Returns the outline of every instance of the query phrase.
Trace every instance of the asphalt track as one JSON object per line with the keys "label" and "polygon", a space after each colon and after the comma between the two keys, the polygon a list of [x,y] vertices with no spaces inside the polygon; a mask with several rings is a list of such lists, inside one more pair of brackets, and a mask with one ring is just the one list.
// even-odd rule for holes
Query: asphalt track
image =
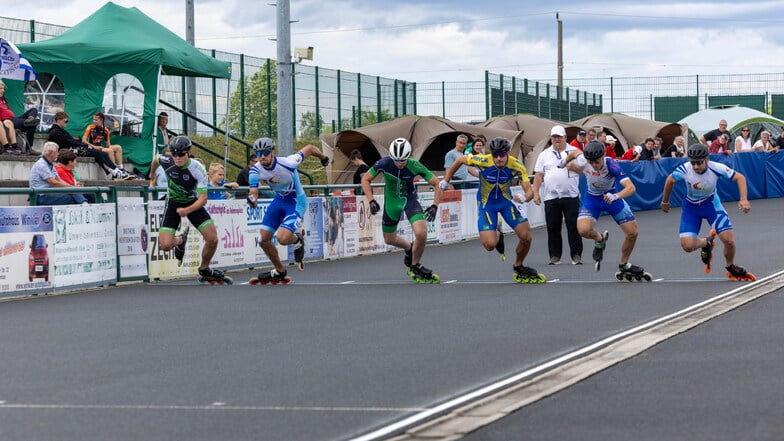
{"label": "asphalt track", "polygon": [[[231,287],[198,285],[194,280],[128,286],[0,302],[0,440],[366,440],[405,437],[417,425],[450,414],[446,404],[464,404],[499,391],[491,387],[521,376],[514,384],[530,379],[525,373],[549,373],[595,350],[611,346],[598,344],[727,293],[755,285],[725,280],[719,244],[712,274],[705,275],[697,253],[685,254],[678,245],[678,208],[667,214],[655,211],[637,213],[641,231],[632,261],[654,274],[654,282],[617,282],[613,275],[620,248],[620,230],[605,217],[598,224],[611,232],[603,270],[596,273],[590,264],[547,266],[545,230],[535,229],[533,247],[526,263],[542,272],[551,282],[534,285],[512,283],[511,260],[503,263],[476,241],[427,248],[423,262],[442,276],[442,285],[415,285],[404,276],[401,253],[308,264],[303,273],[292,270],[292,285],[257,287],[242,284],[252,273],[232,273],[238,283]],[[784,432],[782,367],[784,358],[779,326],[784,308],[781,289],[775,286],[758,298],[630,356],[613,349],[614,364],[485,424],[449,431],[442,424],[443,439],[490,440],[532,439],[587,440],[735,439],[778,440]],[[740,214],[734,202],[725,204],[734,223],[738,249],[736,260],[762,279],[782,272],[781,199],[753,201],[751,214]],[[590,261],[591,242],[585,241],[584,257]],[[509,254],[516,240],[507,235]]]}

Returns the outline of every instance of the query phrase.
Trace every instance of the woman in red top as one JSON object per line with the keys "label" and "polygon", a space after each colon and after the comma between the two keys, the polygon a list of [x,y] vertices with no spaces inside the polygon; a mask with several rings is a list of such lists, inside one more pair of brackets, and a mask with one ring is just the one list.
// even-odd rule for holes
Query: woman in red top
{"label": "woman in red top", "polygon": [[[57,158],[57,164],[54,165],[55,170],[60,179],[73,186],[83,186],[83,184],[77,181],[74,172],[77,156],[74,152],[68,149],[60,149]],[[95,203],[95,195],[91,193],[82,194],[89,203]]]}

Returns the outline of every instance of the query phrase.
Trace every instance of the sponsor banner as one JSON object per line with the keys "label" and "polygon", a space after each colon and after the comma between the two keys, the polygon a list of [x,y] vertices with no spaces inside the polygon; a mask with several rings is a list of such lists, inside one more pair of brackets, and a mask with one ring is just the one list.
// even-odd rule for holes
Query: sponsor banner
{"label": "sponsor banner", "polygon": [[443,191],[436,219],[439,225],[438,234],[438,238],[439,242],[450,242],[462,240],[464,238],[462,220],[464,220],[462,206],[462,200],[463,193],[460,191]]}
{"label": "sponsor banner", "polygon": [[117,274],[116,258],[117,252],[116,240],[117,234],[117,222],[114,203],[101,204],[57,206],[52,207],[55,226],[54,280],[58,287],[103,282],[115,282]]}
{"label": "sponsor banner", "polygon": [[251,255],[255,239],[253,234],[248,234],[245,221],[246,203],[244,199],[230,199],[226,200],[210,200],[205,207],[215,223],[218,239],[217,249],[210,263],[211,267],[226,269],[246,266],[246,255]]}
{"label": "sponsor banner", "polygon": [[[248,267],[252,266],[257,267],[261,265],[269,265],[270,261],[260,246],[260,230],[263,218],[271,202],[271,199],[262,199],[257,201],[257,206],[252,208],[246,204],[244,208],[246,221],[245,234],[246,239],[245,252]],[[276,236],[273,233],[272,240],[276,246],[279,256],[283,257],[287,255],[287,247],[278,244]]]}
{"label": "sponsor banner", "polygon": [[[343,197],[328,197],[323,199],[324,203],[323,229],[324,241],[323,256],[328,259],[332,259],[345,257],[347,254],[345,230],[346,228],[345,211],[345,206],[352,210],[356,213],[356,199],[353,195]],[[354,253],[356,253],[356,237],[353,237],[354,249]]]}
{"label": "sponsor banner", "polygon": [[462,233],[462,238],[470,238],[478,236],[477,220],[478,212],[478,204],[476,199],[478,191],[478,189],[468,189],[463,191],[461,208],[462,207],[461,219]]}
{"label": "sponsor banner", "polygon": [[[381,222],[382,212],[377,213],[375,216],[371,215],[367,200],[364,197],[357,200],[358,211],[357,222],[357,254],[361,255],[374,253],[383,249],[383,238],[381,230]],[[383,196],[378,195],[374,198],[381,206],[383,211]]]}
{"label": "sponsor banner", "polygon": [[[323,258],[324,239],[323,222],[324,213],[323,208],[323,198],[319,197],[308,197],[306,209],[302,222],[302,227],[305,231],[305,260],[313,260]],[[294,262],[294,245],[288,247],[288,256],[289,262]]]}
{"label": "sponsor banner", "polygon": [[53,286],[54,274],[52,265],[54,250],[52,245],[54,240],[52,207],[0,207],[0,295],[11,294],[20,291],[37,292],[44,291]]}
{"label": "sponsor banner", "polygon": [[142,197],[119,197],[117,203],[117,213],[122,213],[121,223],[118,227],[118,246],[120,278],[143,277],[148,276],[147,255],[150,246],[149,235],[146,219],[146,205]]}
{"label": "sponsor banner", "polygon": [[360,201],[365,201],[364,197],[349,196],[341,197],[342,217],[342,226],[339,235],[343,237],[344,252],[342,257],[349,257],[356,256],[358,252],[358,232],[359,228],[358,223]]}
{"label": "sponsor banner", "polygon": [[[151,200],[148,204],[149,245],[149,275],[151,279],[190,276],[196,276],[200,258],[200,251],[202,242],[201,236],[195,228],[191,227],[186,246],[185,254],[181,267],[175,257],[173,249],[168,251],[161,250],[158,244],[159,236],[159,231],[163,221],[165,201]],[[190,225],[188,218],[182,218],[179,231]]]}

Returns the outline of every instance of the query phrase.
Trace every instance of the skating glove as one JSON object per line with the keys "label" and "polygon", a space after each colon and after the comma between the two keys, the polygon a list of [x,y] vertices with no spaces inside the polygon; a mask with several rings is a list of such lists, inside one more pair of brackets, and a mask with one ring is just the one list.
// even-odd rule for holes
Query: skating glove
{"label": "skating glove", "polygon": [[447,190],[448,186],[448,182],[444,181],[446,180],[441,180],[439,183],[439,188],[443,191]]}
{"label": "skating glove", "polygon": [[320,160],[321,164],[321,165],[325,167],[329,165],[330,159],[327,157],[325,157]]}
{"label": "skating glove", "polygon": [[371,215],[373,215],[377,214],[380,210],[380,206],[375,199],[374,199],[370,201],[369,206]]}
{"label": "skating glove", "polygon": [[433,204],[427,208],[424,213],[425,220],[428,222],[433,222],[435,219],[437,211],[437,205]]}
{"label": "skating glove", "polygon": [[248,205],[255,208],[256,206],[256,197],[251,194],[249,194],[246,199]]}
{"label": "skating glove", "polygon": [[604,193],[604,198],[607,203],[611,203],[619,199],[618,195],[615,193],[606,193],[605,195]]}

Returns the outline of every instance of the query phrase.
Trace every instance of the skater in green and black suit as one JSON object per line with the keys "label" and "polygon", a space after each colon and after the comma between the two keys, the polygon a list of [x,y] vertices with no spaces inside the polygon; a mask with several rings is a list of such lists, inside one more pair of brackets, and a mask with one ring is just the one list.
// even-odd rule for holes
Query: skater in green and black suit
{"label": "skater in green and black suit", "polygon": [[[441,195],[438,178],[418,161],[410,157],[412,150],[411,144],[404,138],[397,138],[391,143],[388,156],[377,161],[362,178],[362,187],[370,207],[371,214],[375,215],[382,208],[373,197],[371,182],[379,173],[383,173],[385,182],[382,230],[385,243],[405,250],[404,264],[409,268],[409,273],[415,281],[428,281],[439,282],[438,277],[429,269],[420,264],[427,236],[427,222],[432,222],[435,218]],[[418,199],[414,179],[418,174],[434,187],[434,203],[423,211]],[[413,244],[408,241],[397,233],[397,226],[404,212],[411,223],[414,236]]]}

